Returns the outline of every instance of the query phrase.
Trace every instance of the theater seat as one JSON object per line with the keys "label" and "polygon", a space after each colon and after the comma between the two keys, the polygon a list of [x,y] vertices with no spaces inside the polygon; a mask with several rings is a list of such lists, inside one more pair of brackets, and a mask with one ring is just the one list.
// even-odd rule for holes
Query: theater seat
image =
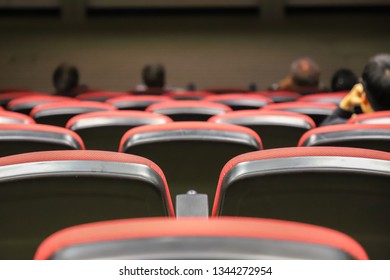
{"label": "theater seat", "polygon": [[170,101],[172,102],[167,102],[155,104],[148,107],[146,111],[150,112],[157,113],[169,116],[172,120],[177,121],[207,121],[211,117],[215,115],[226,113],[231,111],[231,108],[225,105],[210,102],[200,101]]}
{"label": "theater seat", "polygon": [[245,110],[241,111],[231,112],[224,114],[215,116],[210,119],[209,122],[220,123],[226,123],[245,126],[255,131],[261,138],[265,149],[296,146],[299,140],[303,134],[316,126],[312,119],[308,116],[296,113],[280,111]]}
{"label": "theater seat", "polygon": [[275,104],[271,104],[262,108],[262,110],[269,110],[286,111],[304,114],[308,116],[313,119],[317,126],[321,124],[328,116],[330,116],[337,107],[335,104],[327,104],[307,102],[285,102],[287,103]]}
{"label": "theater seat", "polygon": [[243,110],[258,109],[274,102],[270,98],[259,95],[253,94],[222,94],[220,95],[215,95],[206,97],[202,100],[209,102],[213,102],[223,104],[230,107],[233,110]]}
{"label": "theater seat", "polygon": [[130,94],[126,92],[120,92],[100,91],[93,91],[95,92],[90,92],[81,94],[75,97],[78,99],[84,101],[90,101],[103,102],[109,99],[123,96],[127,96]]}
{"label": "theater seat", "polygon": [[172,120],[166,116],[147,112],[135,111],[104,111],[102,112],[95,112],[83,114],[74,117],[69,120],[66,127],[80,135],[86,145],[87,149],[113,151],[117,151],[122,137],[129,129],[144,125],[172,123]]}
{"label": "theater seat", "polygon": [[0,106],[6,108],[8,103],[12,100],[17,98],[29,96],[33,96],[40,95],[47,96],[47,94],[40,93],[27,91],[20,91],[22,92],[17,91],[15,92],[9,92],[1,93],[0,96]]}
{"label": "theater seat", "polygon": [[390,153],[390,124],[342,124],[340,125],[335,125],[322,127],[311,130],[303,135],[300,140],[298,146],[328,146],[351,147],[365,148],[385,151]]}
{"label": "theater seat", "polygon": [[36,249],[42,240],[56,231],[70,226],[103,220],[174,215],[169,193],[163,173],[158,166],[146,159],[135,156],[110,152],[96,151],[54,151],[32,153],[0,158],[0,219],[2,223],[2,229],[0,233],[0,259],[32,259]]}
{"label": "theater seat", "polygon": [[59,102],[47,104],[43,104],[36,107],[32,110],[30,116],[34,118],[37,123],[53,125],[58,126],[65,127],[67,122],[73,117],[82,114],[91,112],[110,111],[116,110],[116,108],[108,104],[98,102],[88,101],[73,101],[69,102]]}
{"label": "theater seat", "polygon": [[74,99],[73,98],[61,96],[39,95],[35,95],[31,96],[27,96],[14,99],[8,103],[7,107],[7,111],[8,110],[15,112],[22,113],[28,115],[30,114],[32,109],[37,106],[43,104],[58,102],[72,101]]}
{"label": "theater seat", "polygon": [[262,145],[259,136],[253,131],[247,128],[228,124],[219,124],[204,122],[176,122],[167,124],[143,126],[132,129],[125,134],[122,139],[119,150],[121,152],[138,155],[148,158],[160,166],[166,175],[171,191],[174,196],[185,193],[189,190],[195,190],[199,193],[203,193],[208,194],[210,206],[213,200],[219,172],[227,161],[237,155],[244,153],[261,149]]}
{"label": "theater seat", "polygon": [[84,144],[80,137],[75,133],[67,129],[48,125],[30,124],[0,124],[0,157],[5,156],[30,152],[40,151],[61,150],[73,150],[84,149]]}
{"label": "theater seat", "polygon": [[302,97],[297,100],[300,102],[304,102],[321,103],[325,103],[338,105],[342,100],[349,92],[350,91],[345,91],[347,92],[328,93],[324,93],[310,94]]}
{"label": "theater seat", "polygon": [[13,112],[5,111],[0,110],[0,124],[33,124],[35,123],[33,119],[26,115]]}
{"label": "theater seat", "polygon": [[204,90],[204,91],[209,92],[216,94],[221,94],[238,93],[245,93],[249,92],[249,89],[245,88],[237,87],[215,87],[213,88],[209,88]]}
{"label": "theater seat", "polygon": [[351,124],[390,124],[390,111],[377,111],[379,112],[367,113],[358,115],[355,117],[349,119],[348,123]]}
{"label": "theater seat", "polygon": [[301,96],[299,93],[287,91],[262,91],[258,92],[251,92],[251,94],[256,94],[261,95],[267,97],[271,99],[276,103],[292,102],[295,101],[301,97]]}
{"label": "theater seat", "polygon": [[390,224],[388,220],[390,213],[390,153],[364,149],[331,147],[304,147],[302,148],[292,148],[276,149],[250,153],[236,157],[227,163],[221,173],[213,209],[213,215],[258,217],[296,221],[328,227],[346,233],[358,241],[367,251],[370,258],[377,259],[390,259]]}
{"label": "theater seat", "polygon": [[199,100],[203,99],[208,96],[212,96],[213,94],[209,92],[201,91],[185,91],[183,92],[173,92],[165,93],[164,96],[167,96],[175,100]]}
{"label": "theater seat", "polygon": [[325,228],[311,225],[276,220],[262,219],[238,218],[200,219],[189,218],[176,220],[164,218],[149,218],[147,219],[132,219],[111,221],[88,224],[68,228],[54,234],[45,240],[38,249],[35,256],[36,260],[52,259],[57,260],[106,259],[224,259],[268,259],[318,259],[322,260],[329,259],[368,259],[364,249],[353,239],[339,232]]}
{"label": "theater seat", "polygon": [[109,105],[110,104],[120,110],[144,110],[151,105],[162,102],[170,101],[174,100],[173,99],[167,96],[153,96],[143,95],[135,96],[127,95],[129,96],[124,96],[113,98],[110,99],[106,101]]}

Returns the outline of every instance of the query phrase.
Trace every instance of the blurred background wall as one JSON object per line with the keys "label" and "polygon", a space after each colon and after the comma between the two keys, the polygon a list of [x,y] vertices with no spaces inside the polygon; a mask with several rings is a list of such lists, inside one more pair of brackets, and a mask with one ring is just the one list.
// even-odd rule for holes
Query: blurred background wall
{"label": "blurred background wall", "polygon": [[131,0],[87,0],[85,20],[64,23],[60,7],[63,2],[56,0],[0,0],[0,87],[25,87],[43,91],[52,91],[51,78],[53,69],[61,62],[73,63],[79,67],[82,81],[94,88],[110,90],[128,90],[141,82],[140,73],[144,63],[160,62],[166,65],[169,85],[184,87],[190,82],[195,82],[199,88],[215,86],[245,86],[254,81],[263,89],[286,75],[291,61],[298,57],[310,56],[321,65],[323,83],[328,84],[332,73],[340,67],[347,67],[359,74],[369,57],[379,52],[390,52],[390,38],[387,29],[390,24],[390,0],[285,0],[284,20],[264,21],[259,17],[258,7],[261,1],[255,0],[169,0]]}

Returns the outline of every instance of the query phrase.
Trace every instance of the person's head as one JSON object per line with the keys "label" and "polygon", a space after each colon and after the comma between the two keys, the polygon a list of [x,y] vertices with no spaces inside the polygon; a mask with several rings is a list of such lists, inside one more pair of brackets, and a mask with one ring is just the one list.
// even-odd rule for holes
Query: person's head
{"label": "person's head", "polygon": [[320,73],[320,69],[317,63],[312,60],[313,59],[307,58],[302,58],[295,61],[291,64],[291,77],[294,84],[298,87],[309,87],[313,88],[319,86]]}
{"label": "person's head", "polygon": [[161,88],[165,86],[165,70],[163,66],[159,64],[150,64],[152,65],[147,65],[143,68],[142,73],[142,78],[144,83],[147,87],[154,88]]}
{"label": "person's head", "polygon": [[331,85],[332,91],[348,91],[352,89],[354,85],[358,83],[358,78],[351,70],[347,69],[339,69],[339,70],[335,72],[333,76],[331,81]]}
{"label": "person's head", "polygon": [[53,74],[53,83],[57,93],[64,94],[65,94],[78,86],[79,80],[79,74],[78,69],[74,66],[63,63],[56,68]]}
{"label": "person's head", "polygon": [[368,63],[365,67],[362,76],[362,84],[364,88],[365,96],[363,100],[363,104],[361,105],[363,112],[382,111],[386,110],[390,110],[390,54],[380,54],[370,59]]}

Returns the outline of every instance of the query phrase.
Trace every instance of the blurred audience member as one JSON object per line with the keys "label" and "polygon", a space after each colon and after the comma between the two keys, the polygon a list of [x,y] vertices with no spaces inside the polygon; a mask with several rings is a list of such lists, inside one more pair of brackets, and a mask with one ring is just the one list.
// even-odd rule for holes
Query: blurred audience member
{"label": "blurred audience member", "polygon": [[370,59],[363,72],[361,83],[355,85],[348,95],[340,102],[339,106],[332,115],[327,118],[321,125],[328,125],[345,123],[354,113],[355,107],[359,107],[363,113],[368,113],[378,111],[390,110],[390,54],[380,54]]}
{"label": "blurred audience member", "polygon": [[271,89],[276,90],[284,90],[298,92],[302,94],[308,94],[317,92],[321,91],[320,88],[320,68],[316,62],[309,58],[302,58],[294,61],[291,65],[290,74],[284,79],[277,84],[272,86]]}
{"label": "blurred audience member", "polygon": [[135,91],[131,91],[134,93],[139,94],[158,95],[168,91],[166,87],[166,72],[164,66],[160,64],[149,64],[144,67],[142,71],[142,75],[143,85],[137,86]]}
{"label": "blurred audience member", "polygon": [[335,72],[332,78],[331,83],[331,87],[332,91],[336,92],[341,91],[350,91],[358,82],[358,78],[351,70],[347,69],[339,69],[339,70]]}
{"label": "blurred audience member", "polygon": [[79,71],[75,66],[64,63],[58,66],[55,70],[53,74],[53,84],[55,88],[55,95],[74,97],[78,95],[83,93],[88,92],[88,88],[85,86],[79,86]]}

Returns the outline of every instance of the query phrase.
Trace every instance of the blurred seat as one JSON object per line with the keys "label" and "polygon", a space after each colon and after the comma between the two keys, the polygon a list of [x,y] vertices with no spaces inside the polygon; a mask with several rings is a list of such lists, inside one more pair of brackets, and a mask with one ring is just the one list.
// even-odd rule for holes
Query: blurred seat
{"label": "blurred seat", "polygon": [[0,219],[3,225],[0,235],[0,259],[31,259],[36,249],[42,240],[51,234],[63,228],[84,223],[114,219],[174,215],[169,193],[163,173],[155,164],[143,158],[135,156],[110,152],[96,151],[54,151],[23,154],[14,156],[0,158]]}
{"label": "blurred seat", "polygon": [[234,87],[216,87],[214,88],[209,88],[204,90],[204,91],[209,92],[216,94],[221,94],[238,93],[245,93],[249,92],[249,90],[248,88]]}
{"label": "blurred seat", "polygon": [[67,122],[73,117],[82,114],[91,112],[110,111],[116,110],[116,108],[108,104],[98,102],[88,101],[72,101],[68,102],[58,102],[54,103],[44,104],[37,106],[31,111],[30,116],[34,118],[37,123],[53,125],[58,126],[65,127]]}
{"label": "blurred seat", "polygon": [[143,95],[137,96],[133,96],[129,95],[127,96],[123,96],[110,99],[106,101],[108,103],[120,110],[144,110],[151,105],[162,102],[172,101],[173,99],[169,97],[165,96],[151,96],[153,95],[147,96],[141,96]]}
{"label": "blurred seat", "polygon": [[286,111],[304,114],[308,116],[313,119],[317,126],[321,124],[328,116],[330,116],[337,107],[335,104],[327,104],[307,102],[285,102],[287,103],[275,104],[271,104],[262,108],[262,110],[269,110]]}
{"label": "blurred seat", "polygon": [[234,260],[239,259],[275,259],[324,259],[368,259],[365,251],[356,241],[342,233],[321,227],[299,223],[265,219],[235,218],[222,218],[215,219],[199,219],[189,218],[176,220],[164,218],[130,219],[86,224],[65,229],[54,234],[48,238],[40,245],[34,258],[40,260],[48,259],[63,260],[102,259],[224,259]]}
{"label": "blurred seat", "polygon": [[139,111],[104,111],[102,112],[95,112],[83,114],[74,117],[69,120],[66,127],[76,132],[83,140],[87,148],[87,149],[98,150],[117,151],[122,137],[129,129],[143,125],[162,124],[172,122],[170,118],[166,116],[152,113]]}
{"label": "blurred seat", "polygon": [[390,124],[390,111],[377,111],[379,112],[368,113],[357,115],[355,116],[357,117],[350,118],[348,122],[350,124]]}
{"label": "blurred seat", "polygon": [[293,102],[300,98],[301,96],[299,93],[287,91],[262,91],[258,92],[251,92],[251,94],[256,94],[267,97],[271,99],[276,103]]}
{"label": "blurred seat", "polygon": [[84,149],[84,144],[80,137],[75,133],[67,129],[48,125],[30,124],[29,125],[23,124],[0,124],[0,157],[5,156],[30,152],[56,150],[71,150]]}
{"label": "blurred seat", "polygon": [[306,147],[304,148],[293,148],[275,149],[245,154],[234,158],[226,164],[221,173],[213,209],[213,215],[258,217],[296,221],[328,227],[346,233],[358,241],[367,251],[370,258],[379,259],[390,259],[390,224],[388,220],[390,213],[390,153],[364,149],[330,147]]}
{"label": "blurred seat", "polygon": [[93,92],[89,92],[78,95],[76,98],[83,101],[90,101],[103,102],[109,99],[123,96],[127,96],[130,94],[126,92],[120,92],[100,91],[95,91]]}
{"label": "blurred seat", "polygon": [[200,100],[205,98],[205,97],[213,95],[212,93],[203,91],[185,91],[183,92],[173,92],[165,93],[164,95],[176,100]]}
{"label": "blurred seat", "polygon": [[31,96],[27,96],[14,99],[9,102],[6,109],[15,112],[22,113],[28,115],[30,114],[32,109],[37,106],[43,104],[53,103],[58,102],[70,101],[74,100],[73,98],[61,96],[39,95],[35,95]]}
{"label": "blurred seat", "polygon": [[303,134],[316,126],[312,119],[308,116],[296,113],[280,111],[252,110],[244,110],[242,111],[231,112],[212,117],[208,122],[221,123],[226,123],[245,126],[255,131],[261,138],[265,149],[285,147],[295,147]]}
{"label": "blurred seat", "polygon": [[227,161],[237,155],[244,153],[261,149],[262,145],[259,136],[253,131],[247,128],[228,124],[219,124],[204,122],[176,122],[167,124],[143,126],[132,129],[125,134],[122,139],[119,151],[126,153],[138,155],[148,158],[160,166],[167,177],[171,192],[174,196],[185,193],[189,190],[195,190],[199,193],[208,194],[210,206],[213,200],[219,172]]}
{"label": "blurred seat", "polygon": [[226,113],[231,111],[231,108],[225,105],[211,102],[199,101],[173,101],[169,102],[159,103],[149,106],[146,111],[157,113],[169,116],[172,120],[177,121],[207,121],[211,117],[215,115]]}
{"label": "blurred seat", "polygon": [[0,94],[0,106],[6,108],[8,103],[12,100],[17,98],[29,96],[34,96],[38,95],[49,96],[46,94],[34,92],[26,91],[19,92],[17,91],[15,92],[5,92]]}
{"label": "blurred seat", "polygon": [[273,103],[272,99],[260,95],[250,94],[223,94],[219,95],[215,95],[203,98],[203,100],[209,102],[213,102],[223,104],[229,106],[233,110],[243,110],[258,109],[270,104]]}
{"label": "blurred seat", "polygon": [[0,124],[33,124],[35,123],[33,119],[30,117],[23,114],[13,112],[5,111],[0,110]]}
{"label": "blurred seat", "polygon": [[390,152],[390,124],[342,124],[340,125],[335,125],[322,127],[314,129],[304,134],[300,140],[298,146],[327,146],[350,147],[366,148],[369,149],[380,150]]}
{"label": "blurred seat", "polygon": [[335,93],[324,93],[310,94],[302,97],[297,100],[300,102],[304,102],[321,103],[325,103],[338,105],[342,100],[349,92],[339,92]]}

